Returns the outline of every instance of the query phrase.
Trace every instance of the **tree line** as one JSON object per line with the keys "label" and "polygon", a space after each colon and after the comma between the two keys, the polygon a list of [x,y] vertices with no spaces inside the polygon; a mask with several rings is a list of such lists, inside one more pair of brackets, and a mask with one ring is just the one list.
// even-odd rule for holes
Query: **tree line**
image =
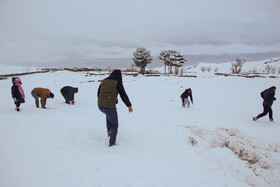
{"label": "tree line", "polygon": [[[166,70],[168,67],[168,73],[172,74],[173,72],[173,66],[175,70],[175,74],[179,74],[179,68],[187,61],[184,57],[179,51],[173,50],[164,50],[159,54],[158,58],[164,62],[165,72],[166,74]],[[147,64],[151,63],[153,59],[152,58],[150,51],[147,51],[147,49],[143,47],[140,47],[136,49],[136,50],[133,54],[133,59],[135,66],[140,67],[140,72],[141,74],[145,74],[145,68],[147,65]]]}
{"label": "tree line", "polygon": [[[173,73],[173,69],[175,70],[175,74],[178,75],[179,73],[179,68],[182,67],[187,60],[184,57],[179,51],[173,50],[164,50],[159,54],[158,58],[164,62],[164,73],[169,72],[167,73],[171,74]],[[145,69],[147,65],[153,61],[150,50],[149,52],[145,47],[140,47],[136,49],[136,50],[133,54],[133,58],[134,64],[136,67],[140,67],[140,72],[141,74],[145,74]],[[245,63],[246,59],[245,57],[238,57],[235,62],[232,62],[232,66],[231,69],[232,73],[237,74],[241,72],[243,64]],[[205,70],[202,69],[203,73]]]}

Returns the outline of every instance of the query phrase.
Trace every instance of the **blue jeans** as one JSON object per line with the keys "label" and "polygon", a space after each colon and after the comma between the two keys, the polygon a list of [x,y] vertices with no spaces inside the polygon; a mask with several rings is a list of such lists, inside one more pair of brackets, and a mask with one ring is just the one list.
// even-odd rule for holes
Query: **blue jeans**
{"label": "blue jeans", "polygon": [[33,92],[31,92],[31,94],[34,98],[35,100],[35,104],[38,109],[39,107],[39,98],[37,94]]}
{"label": "blue jeans", "polygon": [[99,110],[105,114],[106,116],[106,120],[107,132],[110,133],[109,146],[115,145],[117,135],[118,131],[118,118],[117,109],[115,108],[105,108],[99,107]]}

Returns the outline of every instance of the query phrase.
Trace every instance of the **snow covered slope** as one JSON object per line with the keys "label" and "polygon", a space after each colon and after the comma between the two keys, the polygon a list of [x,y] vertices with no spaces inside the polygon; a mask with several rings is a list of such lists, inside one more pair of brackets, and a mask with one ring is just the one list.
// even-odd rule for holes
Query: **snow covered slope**
{"label": "snow covered slope", "polygon": [[[279,74],[280,62],[280,58],[270,58],[272,59],[268,59],[257,61],[249,62],[245,62],[243,66],[242,65],[242,69],[241,73],[254,73],[252,72],[259,73],[266,73],[265,67],[266,68],[269,64],[272,68],[273,66],[276,70],[274,74]],[[227,62],[218,64],[212,63],[200,63],[196,65],[188,67],[185,67],[185,71],[188,72],[199,74],[203,73],[201,69],[202,67],[206,68],[205,73],[207,72],[208,74],[207,68],[211,68],[210,73],[216,73],[214,72],[223,73],[231,73],[231,63],[233,62]],[[214,70],[217,69],[216,71]]]}

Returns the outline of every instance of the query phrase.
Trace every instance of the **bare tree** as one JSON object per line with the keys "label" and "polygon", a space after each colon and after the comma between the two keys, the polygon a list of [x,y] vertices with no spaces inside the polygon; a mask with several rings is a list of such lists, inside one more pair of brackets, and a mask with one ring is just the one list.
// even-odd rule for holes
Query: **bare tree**
{"label": "bare tree", "polygon": [[237,74],[239,74],[241,72],[243,64],[245,63],[246,59],[245,57],[237,57],[235,62],[232,62],[232,68],[231,66],[232,73]]}
{"label": "bare tree", "polygon": [[268,74],[272,73],[271,72],[272,66],[268,64],[269,65],[266,65],[264,72],[266,72]]}

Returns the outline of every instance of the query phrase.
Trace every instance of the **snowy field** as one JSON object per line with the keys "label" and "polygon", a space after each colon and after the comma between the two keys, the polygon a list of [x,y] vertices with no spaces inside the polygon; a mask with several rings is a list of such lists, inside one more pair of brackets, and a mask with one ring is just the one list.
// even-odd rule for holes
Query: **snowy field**
{"label": "snowy field", "polygon": [[[132,76],[124,76],[124,86],[133,106],[134,112],[130,114],[124,104],[119,100],[118,108],[119,120],[119,132],[116,146],[108,147],[108,141],[105,124],[105,115],[98,110],[97,103],[97,89],[99,85],[98,80],[104,79],[108,75],[88,76],[83,72],[77,73],[61,71],[21,76],[26,97],[26,103],[21,105],[21,112],[16,112],[11,96],[10,89],[12,85],[11,78],[0,80],[1,93],[0,116],[0,187],[106,187],[110,186],[123,187],[145,187],[226,186],[238,187],[245,186],[280,186],[280,123],[279,107],[280,93],[279,79],[230,77],[219,76],[191,78],[162,76],[158,77]],[[277,87],[276,100],[273,105],[275,123],[269,122],[268,116],[253,122],[252,117],[262,112],[262,100],[259,93],[273,85]],[[45,87],[50,89],[55,95],[54,99],[48,99],[46,109],[37,109],[30,93],[34,87]],[[60,92],[60,88],[67,85],[78,87],[80,92],[75,95],[76,105],[66,105]],[[193,89],[194,104],[189,108],[181,108],[180,94],[188,87]]]}

